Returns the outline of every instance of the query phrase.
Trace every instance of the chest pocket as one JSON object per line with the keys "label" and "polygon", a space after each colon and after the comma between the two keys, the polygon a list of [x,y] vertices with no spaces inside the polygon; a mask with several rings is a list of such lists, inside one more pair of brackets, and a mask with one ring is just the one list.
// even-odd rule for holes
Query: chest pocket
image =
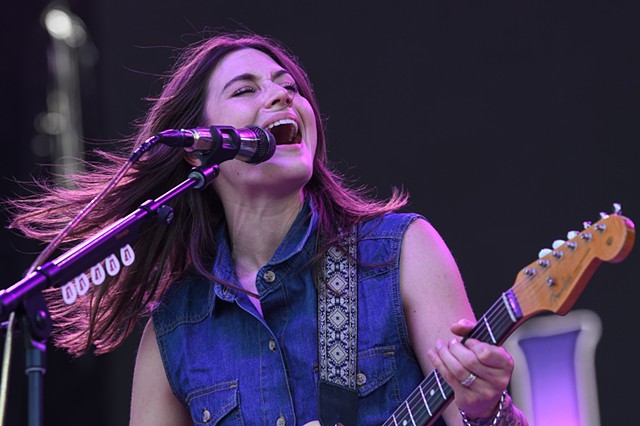
{"label": "chest pocket", "polygon": [[199,389],[187,395],[187,402],[189,406],[190,413],[195,425],[203,425],[210,426],[219,425],[240,426],[244,425],[239,407],[238,381],[229,381]]}
{"label": "chest pocket", "polygon": [[359,397],[364,398],[388,383],[391,387],[391,394],[397,394],[397,384],[395,380],[396,372],[394,352],[394,348],[390,346],[388,347],[378,347],[359,352],[358,357],[358,372],[356,376],[356,382],[358,389]]}

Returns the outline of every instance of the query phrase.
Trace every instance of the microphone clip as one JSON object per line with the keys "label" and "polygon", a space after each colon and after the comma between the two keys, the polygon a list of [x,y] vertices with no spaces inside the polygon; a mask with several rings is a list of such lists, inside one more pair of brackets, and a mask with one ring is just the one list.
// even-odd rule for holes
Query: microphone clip
{"label": "microphone clip", "polygon": [[202,164],[201,166],[192,168],[188,176],[188,178],[196,182],[193,189],[201,189],[205,187],[214,179],[219,175],[219,164],[212,163],[208,165]]}
{"label": "microphone clip", "polygon": [[[200,167],[209,167],[213,165],[217,166],[222,162],[233,159],[237,155],[241,145],[241,140],[235,128],[230,126],[211,126],[207,128],[200,128],[196,129],[182,130],[184,132],[191,132],[194,143],[190,146],[185,146],[185,151],[192,153],[200,163]],[[193,145],[197,146],[200,139],[206,140],[212,149],[206,150],[192,148]]]}

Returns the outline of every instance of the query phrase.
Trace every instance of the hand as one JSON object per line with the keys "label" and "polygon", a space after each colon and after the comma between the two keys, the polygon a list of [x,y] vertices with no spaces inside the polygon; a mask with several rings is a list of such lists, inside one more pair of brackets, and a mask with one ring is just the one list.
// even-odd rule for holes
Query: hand
{"label": "hand", "polygon": [[[508,386],[513,369],[513,360],[507,351],[501,347],[471,339],[466,340],[464,346],[457,337],[447,342],[438,339],[435,348],[428,351],[428,355],[434,366],[455,392],[455,402],[458,408],[464,411],[469,418],[483,418],[490,417],[496,414],[499,401],[503,392]],[[476,323],[466,320],[461,320],[451,326],[451,331],[458,336],[462,337],[467,336]]]}

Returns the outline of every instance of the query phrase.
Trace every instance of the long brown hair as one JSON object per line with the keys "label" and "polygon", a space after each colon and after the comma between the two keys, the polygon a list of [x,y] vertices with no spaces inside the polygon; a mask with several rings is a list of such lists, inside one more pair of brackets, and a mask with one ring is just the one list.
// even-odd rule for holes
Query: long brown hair
{"label": "long brown hair", "polygon": [[[208,38],[183,50],[167,78],[161,94],[153,103],[148,113],[138,125],[137,133],[125,143],[125,148],[115,152],[99,152],[100,161],[91,164],[90,171],[73,177],[76,186],[71,189],[40,183],[37,192],[26,198],[10,201],[14,214],[11,226],[31,238],[49,242],[102,189],[129,157],[131,152],[151,136],[168,128],[192,128],[205,124],[203,109],[209,77],[219,61],[230,52],[244,48],[254,48],[267,54],[292,75],[298,85],[299,93],[311,103],[318,126],[317,146],[312,177],[304,188],[305,194],[313,200],[319,214],[319,231],[324,243],[320,253],[338,240],[338,229],[348,229],[354,224],[400,208],[406,204],[407,195],[395,190],[388,201],[379,201],[367,196],[365,189],[352,187],[328,164],[324,129],[317,102],[309,78],[295,57],[278,41],[255,35],[228,33]],[[210,185],[202,190],[190,192],[173,202],[175,216],[169,226],[150,225],[132,246],[138,258],[134,264],[122,270],[112,283],[93,287],[89,294],[79,298],[73,305],[65,305],[57,291],[47,292],[48,304],[55,323],[54,343],[77,356],[93,349],[97,353],[104,353],[114,349],[132,332],[139,318],[145,314],[177,278],[190,270],[215,280],[211,267],[216,245],[214,229],[223,218],[223,209],[219,198]],[[132,167],[125,177],[68,238],[67,246],[90,236],[99,229],[137,208],[146,199],[158,197],[184,180],[190,169],[180,149],[158,146],[147,153]]]}

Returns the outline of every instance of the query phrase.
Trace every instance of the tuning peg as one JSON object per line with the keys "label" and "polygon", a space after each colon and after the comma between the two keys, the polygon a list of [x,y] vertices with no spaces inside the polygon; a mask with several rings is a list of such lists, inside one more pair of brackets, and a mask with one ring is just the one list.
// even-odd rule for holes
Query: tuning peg
{"label": "tuning peg", "polygon": [[604,212],[600,212],[599,214],[601,219],[605,219],[610,216],[608,215],[610,214],[608,214]]}
{"label": "tuning peg", "polygon": [[622,208],[620,203],[613,203],[613,213],[616,214],[622,214]]}
{"label": "tuning peg", "polygon": [[552,250],[547,248],[546,248],[539,250],[538,257],[541,258],[542,258],[546,256],[551,253],[552,253]]}
{"label": "tuning peg", "polygon": [[579,233],[578,231],[572,230],[567,233],[567,239],[572,239],[579,235]]}
{"label": "tuning peg", "polygon": [[591,228],[592,222],[590,221],[584,221],[583,223],[583,227],[584,229],[588,229],[590,226]]}
{"label": "tuning peg", "polygon": [[552,248],[554,249],[557,249],[564,245],[565,241],[563,240],[557,239],[559,240],[555,240],[552,244]]}

